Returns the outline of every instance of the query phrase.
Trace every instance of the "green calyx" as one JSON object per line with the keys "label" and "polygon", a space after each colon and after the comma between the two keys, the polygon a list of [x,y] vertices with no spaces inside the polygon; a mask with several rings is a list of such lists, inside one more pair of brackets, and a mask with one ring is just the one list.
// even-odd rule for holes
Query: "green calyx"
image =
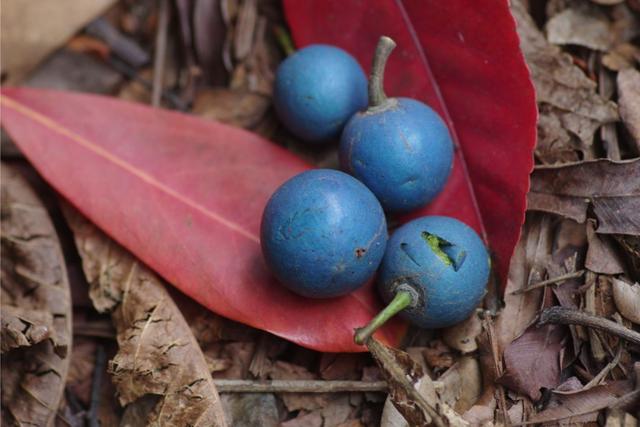
{"label": "green calyx", "polygon": [[429,233],[425,231],[421,233],[422,237],[434,253],[445,265],[449,266],[453,265],[453,262],[449,256],[443,251],[442,247],[449,244],[449,243],[435,235]]}

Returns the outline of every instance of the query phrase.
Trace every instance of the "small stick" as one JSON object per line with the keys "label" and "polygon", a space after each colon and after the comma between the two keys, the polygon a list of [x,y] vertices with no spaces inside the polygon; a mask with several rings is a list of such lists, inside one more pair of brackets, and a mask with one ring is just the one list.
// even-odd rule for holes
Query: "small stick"
{"label": "small stick", "polygon": [[273,380],[265,381],[243,380],[235,380],[215,379],[214,383],[219,393],[324,393],[347,392],[387,392],[387,383],[384,381],[334,381],[312,380]]}
{"label": "small stick", "polygon": [[159,0],[159,18],[155,44],[155,51],[152,93],[151,102],[154,107],[159,107],[162,95],[164,70],[166,57],[167,38],[169,17],[169,4],[168,0]]}
{"label": "small stick", "polygon": [[542,326],[549,323],[555,324],[578,325],[589,327],[600,330],[619,337],[635,344],[640,345],[640,333],[636,332],[617,323],[602,317],[593,315],[577,310],[556,306],[544,310],[540,315],[537,325]]}
{"label": "small stick", "polygon": [[91,427],[99,427],[100,423],[97,417],[98,415],[98,409],[100,405],[100,396],[102,385],[102,381],[104,366],[106,362],[106,355],[104,347],[102,345],[98,345],[96,351],[91,394],[90,408],[87,414],[88,424]]}
{"label": "small stick", "polygon": [[552,278],[539,282],[525,288],[516,290],[510,293],[510,295],[516,295],[525,293],[530,291],[536,289],[552,284],[563,282],[570,279],[577,278],[581,277],[585,273],[585,269],[576,271]]}
{"label": "small stick", "polygon": [[[137,71],[125,62],[112,55],[108,59],[109,65],[129,79],[133,80],[141,84],[147,91],[151,91],[152,87],[152,83],[138,75]],[[173,106],[181,111],[188,111],[188,106],[175,94],[168,90],[162,90],[162,97],[173,105]]]}

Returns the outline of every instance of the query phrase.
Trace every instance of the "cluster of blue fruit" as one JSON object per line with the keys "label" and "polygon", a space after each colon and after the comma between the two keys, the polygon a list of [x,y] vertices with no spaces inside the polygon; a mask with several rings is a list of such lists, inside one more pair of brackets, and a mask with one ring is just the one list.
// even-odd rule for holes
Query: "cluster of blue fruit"
{"label": "cluster of blue fruit", "polygon": [[382,88],[384,69],[395,44],[389,37],[382,37],[377,46],[369,84],[357,60],[340,48],[324,45],[311,45],[286,58],[277,71],[274,95],[275,107],[282,121],[293,134],[310,143],[322,143],[340,137],[340,162],[345,172],[323,169],[304,172],[287,181],[273,194],[264,211],[261,229],[262,250],[267,264],[280,282],[296,293],[313,298],[335,297],[349,293],[367,283],[379,268],[378,287],[388,307],[355,336],[360,344],[388,318],[398,313],[420,327],[439,328],[458,323],[469,316],[482,299],[490,270],[489,256],[481,238],[469,227],[456,219],[438,216],[427,216],[413,220],[400,227],[388,238],[385,213],[406,213],[428,204],[445,186],[452,166],[453,145],[447,126],[435,111],[419,101],[407,98],[387,98]]}

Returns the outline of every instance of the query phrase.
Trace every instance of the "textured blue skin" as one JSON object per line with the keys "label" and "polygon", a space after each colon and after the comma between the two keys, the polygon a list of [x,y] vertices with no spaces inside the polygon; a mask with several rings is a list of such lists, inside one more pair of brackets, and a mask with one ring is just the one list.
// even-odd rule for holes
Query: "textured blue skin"
{"label": "textured blue skin", "polygon": [[[424,303],[417,307],[404,309],[400,315],[414,324],[423,328],[440,328],[453,325],[469,317],[483,298],[490,271],[490,259],[482,239],[467,225],[453,218],[438,216],[426,216],[414,220],[398,228],[389,239],[378,277],[378,288],[384,300],[388,303],[395,294],[396,285],[404,281],[410,283],[423,297]],[[436,255],[421,235],[424,231],[437,236],[452,244],[448,249],[443,249],[455,263],[456,267],[446,264]]]}
{"label": "textured blue skin", "polygon": [[423,206],[432,200],[443,188],[451,171],[453,155],[453,145],[448,129],[436,112],[421,102],[407,98],[388,99],[389,106],[381,106],[381,110],[357,113],[347,124],[342,134],[340,146],[340,158],[343,169],[365,183],[378,198],[386,212],[407,212]]}
{"label": "textured blue skin", "polygon": [[301,173],[283,184],[272,196],[264,210],[261,227],[261,241],[263,254],[267,264],[280,282],[293,291],[306,297],[325,298],[347,294],[365,284],[373,275],[383,257],[387,239],[386,220],[382,209],[376,198],[363,184],[343,172],[324,169],[318,169]]}
{"label": "textured blue skin", "polygon": [[325,45],[311,45],[296,52],[281,63],[277,70],[274,91],[274,105],[281,120],[292,133],[308,142],[323,142],[338,136],[345,124],[353,114],[367,106],[367,79],[362,69],[355,59],[345,51],[336,47]]}

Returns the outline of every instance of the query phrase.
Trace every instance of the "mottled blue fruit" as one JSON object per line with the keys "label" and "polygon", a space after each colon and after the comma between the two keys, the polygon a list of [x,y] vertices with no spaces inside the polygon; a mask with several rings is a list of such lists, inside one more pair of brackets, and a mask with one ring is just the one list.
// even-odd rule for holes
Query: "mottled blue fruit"
{"label": "mottled blue fruit", "polygon": [[387,240],[386,220],[381,206],[373,194],[361,183],[345,173],[333,170],[318,169],[301,173],[284,183],[272,196],[263,213],[261,228],[261,241],[263,254],[267,264],[280,282],[293,291],[304,296],[318,298],[333,297],[346,294],[360,287],[370,279],[378,267],[383,256]]}
{"label": "mottled blue fruit", "polygon": [[416,296],[414,305],[406,308],[399,314],[416,325],[425,328],[440,328],[450,326],[463,320],[470,316],[483,298],[490,271],[490,259],[482,239],[470,227],[453,218],[438,216],[426,216],[414,220],[398,228],[389,239],[378,277],[378,287],[384,300],[389,303],[398,290],[408,290]]}
{"label": "mottled blue fruit", "polygon": [[347,124],[342,134],[340,146],[340,157],[342,168],[361,181],[377,196],[385,210],[392,212],[406,212],[422,207],[432,200],[443,189],[452,168],[453,144],[447,127],[437,113],[421,102],[407,98],[390,98],[380,107],[357,113]]}
{"label": "mottled blue fruit", "polygon": [[367,107],[367,79],[362,69],[355,59],[345,51],[339,48],[327,45],[311,45],[297,51],[281,63],[276,73],[274,92],[274,105],[281,120],[292,133],[308,142],[322,142],[338,137],[345,124],[354,113]]}

